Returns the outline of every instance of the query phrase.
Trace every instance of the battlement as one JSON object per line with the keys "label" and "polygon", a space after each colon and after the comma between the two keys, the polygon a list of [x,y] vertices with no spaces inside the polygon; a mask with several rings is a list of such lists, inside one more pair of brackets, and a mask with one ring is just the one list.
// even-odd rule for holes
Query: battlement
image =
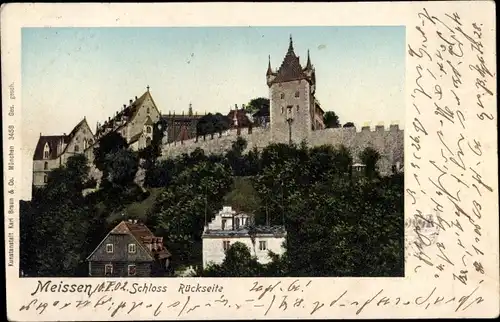
{"label": "battlement", "polygon": [[[309,136],[304,139],[309,146],[331,145],[336,146],[343,145],[349,149],[355,162],[359,162],[359,153],[368,147],[374,148],[381,154],[381,158],[379,162],[379,169],[381,173],[386,174],[390,173],[392,166],[398,164],[403,164],[404,152],[404,130],[400,129],[397,124],[392,124],[387,129],[382,125],[377,125],[373,129],[368,126],[363,126],[359,131],[356,127],[344,128],[331,128],[320,130],[310,132]],[[221,135],[221,137],[215,133],[213,139],[208,135],[205,140],[199,136],[197,143],[195,139],[187,140],[182,143],[178,142],[163,145],[161,158],[165,159],[178,156],[184,153],[190,153],[197,148],[203,149],[206,154],[219,154],[228,151],[238,136],[237,130],[233,129]],[[270,129],[257,127],[251,131],[242,128],[239,135],[247,141],[247,146],[246,151],[256,148],[260,150],[273,143]]]}

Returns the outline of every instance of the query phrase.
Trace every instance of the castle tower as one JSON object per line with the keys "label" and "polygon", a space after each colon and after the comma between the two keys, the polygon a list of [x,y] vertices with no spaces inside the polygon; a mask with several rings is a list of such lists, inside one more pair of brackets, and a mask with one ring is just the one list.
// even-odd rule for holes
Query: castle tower
{"label": "castle tower", "polygon": [[276,71],[273,71],[269,58],[268,68],[266,74],[267,84],[269,88],[270,108],[270,124],[271,138],[273,142],[287,143],[291,140],[295,143],[299,143],[304,139],[308,138],[309,134],[315,127],[313,122],[316,111],[316,101],[314,97],[315,87],[315,72],[308,52],[307,62],[305,68],[300,65],[300,59],[294,52],[292,37],[290,35],[289,47],[281,65]]}

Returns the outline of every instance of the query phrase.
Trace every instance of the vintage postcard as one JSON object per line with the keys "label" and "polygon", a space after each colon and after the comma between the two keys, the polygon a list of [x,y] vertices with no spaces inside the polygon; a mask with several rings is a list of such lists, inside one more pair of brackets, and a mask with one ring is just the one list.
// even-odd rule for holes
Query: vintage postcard
{"label": "vintage postcard", "polygon": [[499,246],[495,3],[487,1],[351,3],[8,4],[1,7],[3,168],[7,314],[12,321],[117,320],[394,318],[497,317],[499,313]]}

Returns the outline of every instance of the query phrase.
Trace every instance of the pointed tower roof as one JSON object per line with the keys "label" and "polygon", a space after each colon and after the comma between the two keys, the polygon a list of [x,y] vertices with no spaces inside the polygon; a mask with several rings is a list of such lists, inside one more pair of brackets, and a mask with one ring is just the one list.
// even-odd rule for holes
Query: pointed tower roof
{"label": "pointed tower roof", "polygon": [[306,65],[305,70],[311,70],[312,68],[311,60],[310,57],[310,53],[308,49],[307,56],[307,61]]}
{"label": "pointed tower roof", "polygon": [[268,67],[266,75],[268,76],[273,74],[272,67],[271,69],[270,54],[268,57]]}
{"label": "pointed tower roof", "polygon": [[303,71],[301,64],[300,66],[299,58],[294,52],[292,36],[290,34],[290,40],[288,50],[280,67],[276,74],[277,75],[273,82],[284,82],[296,80],[303,79],[307,78],[307,75]]}

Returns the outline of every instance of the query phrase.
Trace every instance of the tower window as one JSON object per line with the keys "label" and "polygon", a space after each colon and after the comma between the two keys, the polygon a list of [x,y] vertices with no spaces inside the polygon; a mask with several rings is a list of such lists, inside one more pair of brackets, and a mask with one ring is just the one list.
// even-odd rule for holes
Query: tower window
{"label": "tower window", "polygon": [[146,129],[147,134],[148,133],[151,133],[152,130],[150,126],[149,125]]}
{"label": "tower window", "polygon": [[77,145],[75,145],[74,150],[75,152],[79,152],[79,146]]}
{"label": "tower window", "polygon": [[300,92],[298,91],[295,92],[295,96],[297,99],[300,95]]}
{"label": "tower window", "polygon": [[285,96],[284,93],[281,93],[280,98],[283,99],[284,99]]}

